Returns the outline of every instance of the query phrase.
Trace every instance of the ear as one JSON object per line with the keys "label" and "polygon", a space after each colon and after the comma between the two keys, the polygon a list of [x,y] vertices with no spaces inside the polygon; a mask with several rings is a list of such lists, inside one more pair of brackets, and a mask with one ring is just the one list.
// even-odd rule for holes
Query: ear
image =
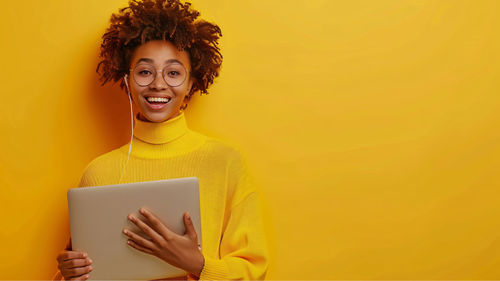
{"label": "ear", "polygon": [[191,92],[193,85],[195,81],[195,78],[191,76],[190,75],[188,87],[189,88],[189,92]]}
{"label": "ear", "polygon": [[123,79],[126,86],[126,93],[133,101],[133,95],[132,97],[129,85],[128,74],[124,74]]}

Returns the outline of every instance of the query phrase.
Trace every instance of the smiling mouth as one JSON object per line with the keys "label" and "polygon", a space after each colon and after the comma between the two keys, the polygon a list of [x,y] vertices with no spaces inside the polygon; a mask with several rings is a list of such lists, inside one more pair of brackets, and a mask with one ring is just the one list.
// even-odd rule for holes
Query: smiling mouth
{"label": "smiling mouth", "polygon": [[171,101],[172,98],[168,97],[145,97],[145,100],[150,104],[165,104]]}

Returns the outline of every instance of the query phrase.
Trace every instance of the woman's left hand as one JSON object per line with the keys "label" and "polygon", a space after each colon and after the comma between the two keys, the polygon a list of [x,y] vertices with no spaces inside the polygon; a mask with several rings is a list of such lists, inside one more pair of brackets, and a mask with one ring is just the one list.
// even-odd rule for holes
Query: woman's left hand
{"label": "woman's left hand", "polygon": [[144,222],[132,214],[129,214],[128,219],[140,228],[140,229],[152,239],[146,239],[127,229],[123,229],[123,233],[129,237],[128,244],[133,247],[141,251],[155,256],[174,266],[182,269],[194,275],[199,276],[202,270],[204,263],[204,258],[198,246],[197,234],[195,230],[191,219],[188,212],[184,213],[184,221],[186,232],[184,235],[179,235],[169,229],[150,211],[140,207],[139,212],[148,220],[149,225]]}

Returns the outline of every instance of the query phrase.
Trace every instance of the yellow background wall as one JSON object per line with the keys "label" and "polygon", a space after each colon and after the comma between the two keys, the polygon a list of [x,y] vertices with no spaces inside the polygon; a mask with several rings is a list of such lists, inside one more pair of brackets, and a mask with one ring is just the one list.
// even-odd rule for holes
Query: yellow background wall
{"label": "yellow background wall", "polygon": [[[316,0],[270,1],[195,0],[193,6],[201,11],[202,17],[220,24],[223,32],[221,43],[224,59],[221,75],[208,96],[196,96],[186,113],[190,127],[207,135],[221,137],[240,145],[247,154],[250,166],[265,200],[266,224],[272,258],[268,279],[500,279],[499,169],[500,165],[499,28],[500,0],[356,0],[350,1]],[[2,226],[0,232],[0,279],[50,279],[56,268],[55,256],[65,246],[69,233],[66,191],[77,185],[86,164],[95,157],[128,142],[129,132],[128,100],[115,84],[100,87],[95,71],[100,40],[111,14],[127,3],[123,0],[97,1],[28,0],[3,2],[0,23],[2,43],[0,122],[2,133],[1,139],[0,178]]]}

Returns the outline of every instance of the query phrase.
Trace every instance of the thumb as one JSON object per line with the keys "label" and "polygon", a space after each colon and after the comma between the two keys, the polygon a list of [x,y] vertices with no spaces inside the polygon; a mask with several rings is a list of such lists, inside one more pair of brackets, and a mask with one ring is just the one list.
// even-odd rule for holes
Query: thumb
{"label": "thumb", "polygon": [[192,239],[190,240],[195,240],[197,243],[197,234],[195,229],[191,218],[189,212],[186,212],[184,218],[185,226],[186,230],[185,235],[187,235]]}
{"label": "thumb", "polygon": [[68,244],[67,244],[65,249],[68,250],[72,250],[72,246],[71,235],[70,238],[68,242]]}

